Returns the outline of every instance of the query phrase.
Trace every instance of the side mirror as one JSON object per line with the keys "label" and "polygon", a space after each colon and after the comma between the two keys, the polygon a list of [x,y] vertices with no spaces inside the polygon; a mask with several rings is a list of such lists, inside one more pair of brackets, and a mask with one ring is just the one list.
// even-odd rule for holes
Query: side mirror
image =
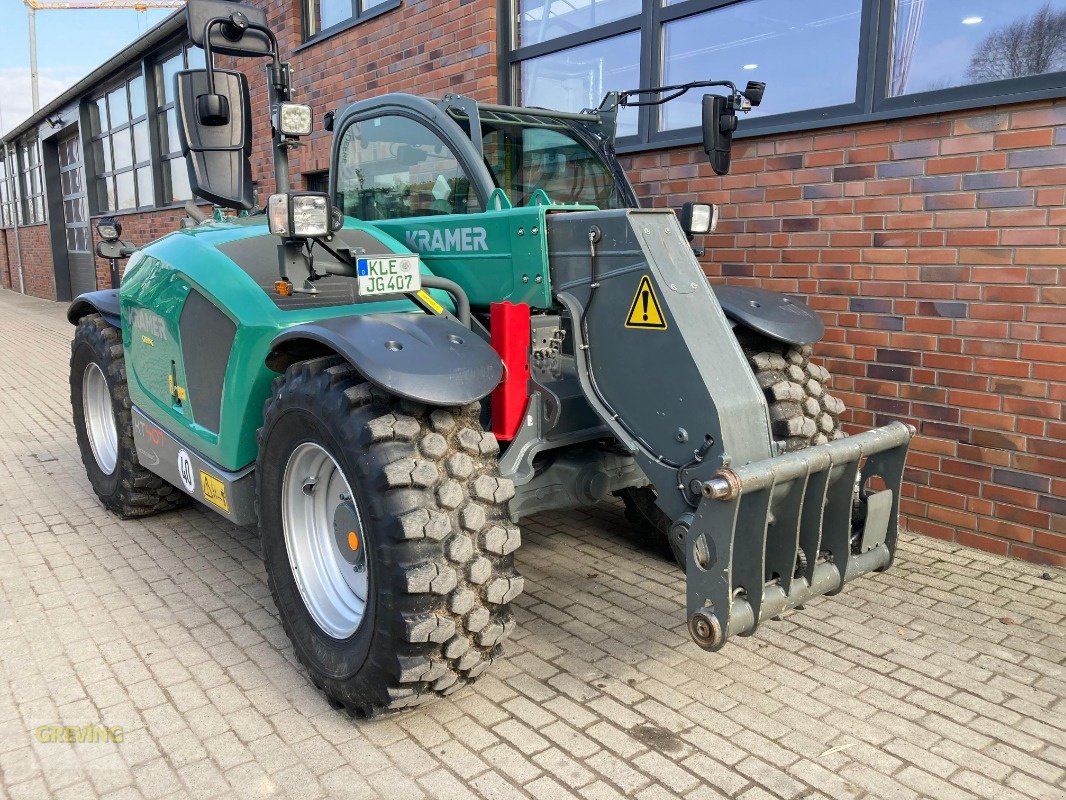
{"label": "side mirror", "polygon": [[728,173],[731,159],[731,146],[732,136],[737,126],[737,115],[726,97],[707,93],[702,99],[702,125],[703,145],[716,175],[724,175]]}
{"label": "side mirror", "polygon": [[179,139],[182,151],[186,157],[191,188],[194,194],[219,206],[238,209],[251,209],[253,205],[253,185],[250,166],[251,132],[249,91],[246,77],[240,72],[215,69],[214,74],[214,93],[208,92],[207,70],[190,70],[178,72],[175,77]]}

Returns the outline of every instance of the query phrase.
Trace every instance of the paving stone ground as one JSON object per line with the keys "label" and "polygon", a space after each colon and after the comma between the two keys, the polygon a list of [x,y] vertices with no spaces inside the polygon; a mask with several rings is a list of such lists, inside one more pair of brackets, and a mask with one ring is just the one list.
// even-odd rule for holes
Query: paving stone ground
{"label": "paving stone ground", "polygon": [[[684,584],[681,572],[641,540],[616,507],[541,515],[525,524],[518,560],[527,588],[517,603],[519,625],[507,654],[475,686],[410,714],[361,723],[330,709],[296,663],[267,590],[256,534],[199,508],[121,523],[98,505],[83,474],[70,420],[67,369],[70,333],[60,305],[0,292],[0,798],[296,797],[301,798],[620,798],[993,798],[1001,800],[1066,797],[1066,575],[938,541],[905,535],[893,570],[855,582],[836,598],[822,598],[712,655],[691,644],[683,620]],[[45,743],[39,726],[121,726],[121,742]]]}

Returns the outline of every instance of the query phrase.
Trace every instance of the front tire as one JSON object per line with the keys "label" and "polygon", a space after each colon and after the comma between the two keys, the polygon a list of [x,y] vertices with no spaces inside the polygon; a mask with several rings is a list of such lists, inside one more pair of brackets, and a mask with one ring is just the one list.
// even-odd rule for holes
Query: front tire
{"label": "front tire", "polygon": [[[480,427],[478,404],[457,408],[429,408],[399,399],[363,381],[353,367],[336,357],[295,363],[277,382],[265,408],[257,466],[257,505],[267,574],[279,615],[296,654],[331,704],[358,716],[372,716],[452,692],[474,681],[502,651],[501,644],[516,626],[509,605],[523,587],[512,563],[520,532],[507,518],[506,505],[514,493],[513,483],[499,477],[496,439]],[[334,541],[337,549],[320,561],[340,563],[341,571],[324,575],[333,592],[317,593],[301,550],[312,552],[311,540],[320,529],[313,511],[301,516],[300,486],[309,484],[311,495],[324,490],[325,520],[337,520],[318,540],[321,552]],[[348,550],[361,549],[362,564],[344,549],[350,533],[357,534]],[[330,608],[359,610],[351,615],[321,613]],[[345,559],[349,568],[362,566],[355,581],[345,570]]]}
{"label": "front tire", "polygon": [[133,437],[132,405],[128,390],[121,334],[98,314],[89,314],[79,321],[72,344],[70,382],[73,422],[83,463],[92,488],[104,506],[123,519],[150,515],[182,506],[189,500],[181,491],[139,464]]}
{"label": "front tire", "polygon": [[[810,345],[798,346],[770,339],[747,329],[737,329],[738,340],[759,385],[766,397],[774,440],[782,452],[790,452],[845,437],[840,418],[845,408],[843,402],[828,392],[829,376],[827,369],[810,361],[813,349]],[[669,536],[670,520],[655,503],[655,487],[623,489],[618,495],[623,501],[627,518],[653,537],[665,536],[676,561],[684,571],[686,564],[682,543]]]}

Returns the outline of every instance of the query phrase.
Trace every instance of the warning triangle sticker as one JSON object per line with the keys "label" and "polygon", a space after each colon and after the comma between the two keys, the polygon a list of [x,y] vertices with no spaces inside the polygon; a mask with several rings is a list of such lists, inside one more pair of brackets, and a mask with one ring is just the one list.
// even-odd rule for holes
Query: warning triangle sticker
{"label": "warning triangle sticker", "polygon": [[645,275],[641,279],[634,299],[626,319],[625,328],[661,330],[667,329],[667,324],[649,277]]}

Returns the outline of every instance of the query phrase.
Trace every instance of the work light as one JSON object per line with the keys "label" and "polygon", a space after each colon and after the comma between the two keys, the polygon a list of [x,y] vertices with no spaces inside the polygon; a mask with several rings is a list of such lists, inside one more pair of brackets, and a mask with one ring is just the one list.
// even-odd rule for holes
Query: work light
{"label": "work light", "polygon": [[96,230],[99,238],[106,241],[111,241],[118,240],[121,235],[122,225],[113,217],[103,217],[96,223]]}
{"label": "work light", "polygon": [[332,216],[328,194],[313,192],[296,192],[292,193],[273,194],[269,197],[267,207],[268,225],[271,233],[288,238],[310,238],[326,236],[330,233]]}
{"label": "work light", "polygon": [[679,221],[684,232],[690,236],[712,232],[716,229],[718,221],[718,206],[714,204],[708,204],[688,202],[683,205],[679,217]]}
{"label": "work light", "polygon": [[279,105],[277,127],[282,134],[288,136],[304,136],[311,134],[313,126],[312,112],[310,106],[300,104],[283,102]]}

